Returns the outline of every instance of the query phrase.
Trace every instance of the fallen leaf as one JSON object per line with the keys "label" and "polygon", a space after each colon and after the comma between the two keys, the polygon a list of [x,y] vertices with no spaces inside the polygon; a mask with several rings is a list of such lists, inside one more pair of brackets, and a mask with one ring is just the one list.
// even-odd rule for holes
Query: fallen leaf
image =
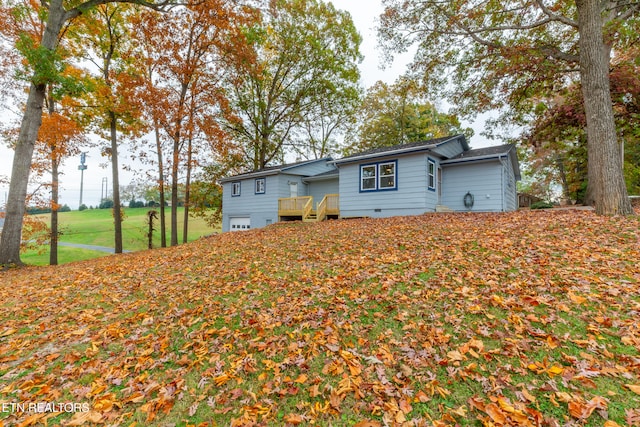
{"label": "fallen leaf", "polygon": [[625,384],[625,388],[626,387],[630,390],[637,394],[640,394],[640,385]]}

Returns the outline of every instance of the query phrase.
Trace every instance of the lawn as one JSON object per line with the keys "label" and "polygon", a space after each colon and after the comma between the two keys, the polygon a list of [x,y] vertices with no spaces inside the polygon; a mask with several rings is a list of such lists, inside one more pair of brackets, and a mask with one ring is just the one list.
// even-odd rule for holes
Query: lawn
{"label": "lawn", "polygon": [[[640,218],[600,217],[585,211],[525,211],[505,214],[440,214],[382,219],[335,220],[318,223],[281,223],[245,232],[220,234],[175,248],[145,251],[55,267],[31,267],[0,272],[0,425],[27,425],[200,426],[457,426],[640,426]],[[29,411],[28,403],[42,403],[41,411]]]}
{"label": "lawn", "polygon": [[[62,242],[101,246],[109,248],[114,248],[114,229],[112,213],[110,209],[90,209],[82,211],[63,212],[59,214],[60,229],[61,233],[60,240]],[[124,208],[125,218],[122,225],[124,250],[135,251],[147,249],[148,244],[147,237],[148,230],[147,213],[151,208]],[[107,253],[82,249],[59,246],[59,264],[73,261],[90,259],[107,255]],[[220,231],[220,227],[210,228],[202,218],[189,218],[188,240],[191,241]],[[22,255],[22,261],[28,264],[37,265],[47,265],[49,261],[49,255],[48,246],[38,250],[31,250]],[[184,208],[178,208],[178,230],[179,242],[182,242],[182,231]],[[155,248],[160,246],[160,222],[156,219],[153,244]],[[170,213],[167,208],[167,242],[170,242]],[[49,215],[37,215],[49,224]]]}

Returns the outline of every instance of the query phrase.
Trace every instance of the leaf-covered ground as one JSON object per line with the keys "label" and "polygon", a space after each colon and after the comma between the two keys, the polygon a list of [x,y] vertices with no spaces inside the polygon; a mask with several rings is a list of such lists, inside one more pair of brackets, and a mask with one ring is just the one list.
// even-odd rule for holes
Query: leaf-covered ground
{"label": "leaf-covered ground", "polygon": [[[599,217],[585,211],[548,211],[501,214],[434,214],[415,217],[330,221],[316,224],[284,223],[248,232],[223,234],[174,249],[148,251],[52,268],[34,268],[0,272],[0,425],[214,425],[435,426],[639,426],[640,418],[640,219]],[[28,403],[50,404],[34,411]]]}

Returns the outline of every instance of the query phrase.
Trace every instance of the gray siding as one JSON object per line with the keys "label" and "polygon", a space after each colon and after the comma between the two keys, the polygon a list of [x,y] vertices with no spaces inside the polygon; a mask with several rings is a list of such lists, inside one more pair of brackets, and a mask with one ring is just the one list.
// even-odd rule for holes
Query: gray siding
{"label": "gray siding", "polygon": [[453,141],[450,141],[434,149],[432,151],[441,155],[445,158],[452,158],[456,156],[464,151],[464,149],[460,141],[460,138],[458,138]]}
{"label": "gray siding", "polygon": [[283,172],[287,174],[310,176],[318,175],[322,173],[326,172],[330,170],[335,170],[335,166],[332,164],[328,164],[326,160],[322,160],[324,161],[319,161],[292,167],[286,168]]}
{"label": "gray siding", "polygon": [[[296,175],[282,174],[278,176],[280,177],[279,187],[279,191],[275,198],[287,198],[291,196],[290,189],[290,183],[298,183],[298,196],[308,196],[308,190],[307,185],[302,181],[303,177]],[[276,208],[277,206],[277,199],[276,201]]]}
{"label": "gray siding", "polygon": [[223,185],[223,207],[222,232],[229,231],[229,226],[230,218],[235,217],[247,217],[251,218],[251,228],[257,228],[267,226],[269,219],[271,223],[277,222],[278,195],[281,190],[281,176],[277,175],[265,176],[265,194],[255,194],[255,178],[240,180],[241,186],[241,191],[240,196],[235,197],[231,196],[233,182],[238,181],[225,182]]}
{"label": "gray siding", "polygon": [[[427,190],[427,165],[428,157],[425,153],[407,156],[379,158],[374,163],[397,160],[397,190],[360,192],[360,166],[374,162],[369,161],[358,163],[341,165],[339,188],[341,217],[358,217],[362,216],[375,217],[386,217],[398,215],[413,215],[435,210],[437,202],[437,191]],[[437,159],[433,159],[436,163],[437,168]]]}
{"label": "gray siding", "polygon": [[518,205],[517,188],[515,174],[513,169],[512,164],[509,159],[505,158],[502,161],[503,166],[504,188],[504,205],[505,211],[513,211],[518,209]]}
{"label": "gray siding", "polygon": [[339,187],[338,178],[330,180],[314,181],[307,183],[309,195],[313,197],[314,201],[314,209],[317,203],[321,202],[325,195],[330,194],[339,194]]}
{"label": "gray siding", "polygon": [[[503,205],[503,168],[498,159],[485,162],[469,162],[447,165],[443,165],[443,173],[442,204],[456,211],[503,211]],[[474,197],[474,206],[468,210],[464,205],[464,197],[469,191]]]}

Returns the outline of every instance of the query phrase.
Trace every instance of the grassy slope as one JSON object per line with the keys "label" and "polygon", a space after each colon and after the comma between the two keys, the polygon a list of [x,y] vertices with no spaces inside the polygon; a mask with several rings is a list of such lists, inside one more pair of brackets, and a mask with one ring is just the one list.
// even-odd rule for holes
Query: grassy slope
{"label": "grassy slope", "polygon": [[[95,209],[91,210],[64,212],[59,214],[60,228],[62,234],[59,241],[108,247],[114,247],[113,226],[113,217],[110,209]],[[123,225],[123,245],[125,250],[134,251],[147,249],[147,240],[146,233],[148,232],[147,217],[148,208],[124,208],[125,218]],[[108,255],[107,253],[59,246],[59,264],[87,259]],[[220,231],[219,228],[210,228],[201,218],[189,218],[189,241]],[[48,248],[45,252],[39,251],[29,251],[22,256],[22,261],[28,264],[37,265],[47,265],[49,260]],[[182,242],[182,234],[183,208],[178,208],[179,241]],[[159,219],[155,224],[154,247],[160,247]],[[170,213],[167,209],[167,241],[170,241]],[[49,219],[48,214],[39,216],[48,223]]]}
{"label": "grassy slope", "polygon": [[[601,218],[587,212],[567,211],[500,214],[444,214],[374,220],[333,221],[316,224],[288,223],[242,233],[226,233],[173,249],[148,251],[53,268],[34,268],[0,273],[0,384],[0,402],[88,402],[91,412],[50,416],[48,424],[97,421],[113,425],[191,425],[203,422],[218,425],[383,425],[578,425],[611,427],[637,424],[640,417],[640,265],[640,223],[638,218]],[[6,424],[29,420],[25,414],[0,413]]]}

